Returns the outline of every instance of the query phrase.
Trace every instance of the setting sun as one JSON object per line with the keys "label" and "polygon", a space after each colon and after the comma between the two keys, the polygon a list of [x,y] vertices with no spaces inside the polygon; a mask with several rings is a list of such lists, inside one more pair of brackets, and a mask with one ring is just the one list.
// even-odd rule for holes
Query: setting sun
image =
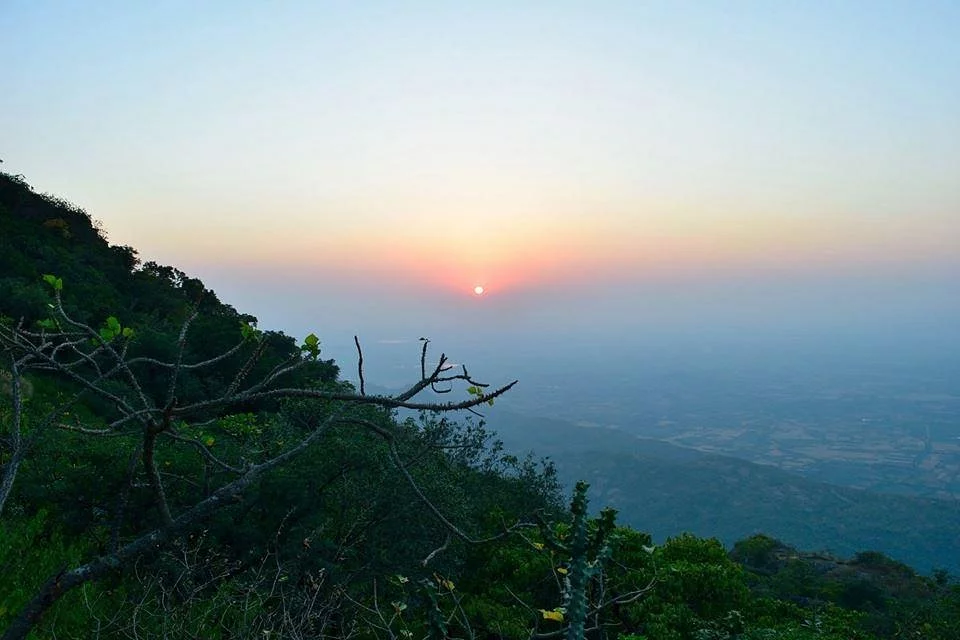
{"label": "setting sun", "polygon": [[484,294],[485,290],[483,286],[474,286],[473,292],[474,290],[475,295],[480,296]]}

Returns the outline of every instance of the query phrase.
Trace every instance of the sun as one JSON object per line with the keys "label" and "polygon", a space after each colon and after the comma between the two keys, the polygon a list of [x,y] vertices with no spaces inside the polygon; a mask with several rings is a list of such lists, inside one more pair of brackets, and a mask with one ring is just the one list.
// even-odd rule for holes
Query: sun
{"label": "sun", "polygon": [[484,294],[485,290],[483,286],[478,285],[474,287],[473,291],[477,296],[481,296]]}

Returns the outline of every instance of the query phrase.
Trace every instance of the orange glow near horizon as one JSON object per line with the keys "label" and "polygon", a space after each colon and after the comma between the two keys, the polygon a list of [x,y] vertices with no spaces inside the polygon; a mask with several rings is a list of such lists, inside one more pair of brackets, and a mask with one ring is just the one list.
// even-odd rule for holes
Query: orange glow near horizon
{"label": "orange glow near horizon", "polygon": [[492,217],[481,224],[469,218],[436,225],[396,224],[375,234],[359,223],[336,226],[320,220],[275,229],[270,244],[260,241],[259,230],[232,229],[170,237],[170,254],[159,257],[162,262],[197,264],[196,256],[223,266],[257,266],[273,273],[295,270],[356,283],[397,282],[459,296],[479,297],[474,288],[482,285],[484,297],[540,288],[589,286],[626,279],[655,280],[676,275],[709,277],[729,270],[811,270],[891,265],[940,259],[951,254],[953,246],[947,234],[937,233],[938,226],[912,229],[909,245],[903,244],[904,230],[882,220],[843,220],[812,216],[761,220],[749,214],[707,217],[688,214],[671,217],[567,216]]}
{"label": "orange glow near horizon", "polygon": [[[19,125],[4,132],[4,170],[25,175],[40,192],[59,194],[87,209],[110,232],[110,242],[137,248],[143,260],[182,266],[192,272],[241,272],[339,286],[471,299],[481,283],[491,301],[552,290],[615,286],[621,282],[719,278],[731,273],[893,271],[914,265],[956,269],[960,263],[960,193],[955,173],[960,163],[957,93],[956,1],[928,11],[891,10],[795,11],[765,2],[735,17],[709,3],[614,3],[600,11],[590,3],[559,3],[517,11],[507,3],[447,3],[443,12],[429,6],[372,12],[364,3],[292,3],[290,9],[233,12],[227,29],[216,3],[202,3],[189,21],[169,3],[123,3],[108,19],[80,7],[49,13],[42,3],[20,2],[18,29],[6,30],[3,44],[12,52],[26,50],[42,36],[54,53],[34,57],[10,80],[17,99],[0,101],[0,116]],[[730,20],[749,25],[756,36],[742,41],[727,28]],[[135,46],[176,31],[176,47]],[[168,74],[190,59],[189,73]]]}

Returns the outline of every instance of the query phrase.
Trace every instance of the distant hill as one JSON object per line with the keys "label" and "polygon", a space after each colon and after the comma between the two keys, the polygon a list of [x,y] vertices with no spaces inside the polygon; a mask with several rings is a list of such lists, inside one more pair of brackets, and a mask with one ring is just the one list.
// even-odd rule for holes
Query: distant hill
{"label": "distant hill", "polygon": [[495,408],[488,417],[488,424],[512,451],[523,452],[532,450],[555,461],[560,478],[567,486],[580,479],[590,482],[593,507],[612,506],[620,511],[619,521],[661,539],[685,531],[701,536],[714,536],[729,544],[761,531],[800,548],[825,550],[845,556],[864,550],[877,550],[926,572],[943,567],[954,573],[960,571],[960,503],[881,494],[812,481],[775,468],[637,437],[616,429],[578,426],[567,422],[519,415]]}

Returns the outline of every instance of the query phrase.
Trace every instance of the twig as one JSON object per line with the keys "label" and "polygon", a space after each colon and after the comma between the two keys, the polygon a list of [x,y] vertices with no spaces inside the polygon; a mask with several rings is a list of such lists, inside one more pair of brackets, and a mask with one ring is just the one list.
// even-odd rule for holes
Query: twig
{"label": "twig", "polygon": [[365,385],[363,371],[363,355],[360,343],[357,335],[354,335],[354,341],[358,355],[358,373],[360,388],[360,394],[361,396],[365,395]]}
{"label": "twig", "polygon": [[430,552],[422,561],[421,564],[425,568],[436,556],[444,551],[448,548],[452,538],[450,533],[448,533],[444,543],[439,547]]}

